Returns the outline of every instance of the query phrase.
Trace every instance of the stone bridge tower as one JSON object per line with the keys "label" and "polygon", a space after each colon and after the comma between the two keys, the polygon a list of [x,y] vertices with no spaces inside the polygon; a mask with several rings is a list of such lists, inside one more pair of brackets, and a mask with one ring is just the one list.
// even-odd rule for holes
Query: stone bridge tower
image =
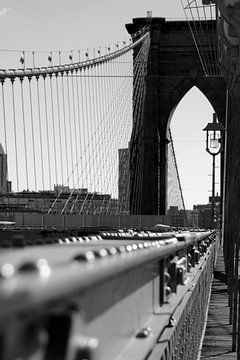
{"label": "stone bridge tower", "polygon": [[[173,112],[184,95],[194,86],[198,87],[207,98],[217,114],[219,121],[224,124],[226,108],[226,82],[222,76],[206,76],[203,69],[193,38],[189,29],[189,24],[185,21],[167,21],[163,18],[135,18],[132,23],[126,25],[127,31],[132,35],[146,25],[150,26],[151,41],[147,67],[145,99],[143,105],[143,117],[141,125],[134,125],[139,133],[139,151],[134,150],[134,144],[130,143],[130,205],[132,214],[166,214],[167,203],[168,141],[167,135]],[[215,21],[209,21],[209,33],[203,32],[201,42],[207,56],[214,56],[217,60],[216,47],[216,25]],[[140,171],[142,179],[140,191],[135,195],[134,189],[139,175],[134,171],[134,165],[137,161],[140,165]],[[135,50],[134,56],[135,58],[138,50]],[[201,26],[200,21],[197,26]],[[197,111],[201,111],[200,107]]]}

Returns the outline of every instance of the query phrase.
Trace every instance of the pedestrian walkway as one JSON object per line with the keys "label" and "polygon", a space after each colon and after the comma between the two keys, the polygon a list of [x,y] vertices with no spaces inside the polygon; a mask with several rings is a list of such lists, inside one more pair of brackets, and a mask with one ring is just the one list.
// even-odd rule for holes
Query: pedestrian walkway
{"label": "pedestrian walkway", "polygon": [[237,356],[236,352],[232,352],[232,327],[229,323],[229,312],[226,279],[224,268],[223,252],[220,248],[216,266],[214,273],[214,277],[212,282],[212,286],[208,316],[205,335],[200,359],[209,360],[228,360],[232,359],[236,360]]}

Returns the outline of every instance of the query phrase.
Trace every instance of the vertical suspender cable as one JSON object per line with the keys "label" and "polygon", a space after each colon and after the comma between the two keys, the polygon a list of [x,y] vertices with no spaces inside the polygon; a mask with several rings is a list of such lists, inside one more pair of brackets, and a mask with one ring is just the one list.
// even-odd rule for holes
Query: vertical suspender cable
{"label": "vertical suspender cable", "polygon": [[48,119],[48,110],[47,99],[46,82],[46,76],[43,76],[44,91],[44,95],[45,111],[46,130],[47,142],[47,149],[48,163],[49,181],[49,189],[53,188],[52,187],[51,174],[51,169],[50,152],[49,134]]}
{"label": "vertical suspender cable", "polygon": [[[85,69],[81,70],[80,69],[80,74],[83,74],[84,74],[82,79],[82,75],[79,77],[80,83],[81,101],[82,119],[82,129],[83,137],[82,135],[83,141],[83,162],[86,167],[87,163],[86,144],[85,130],[85,126],[86,110],[84,106],[84,90],[85,79],[84,77],[85,73]],[[82,214],[84,206],[84,200],[79,210],[79,214]],[[83,182],[82,186],[84,187],[86,186]],[[82,169],[82,176],[83,174],[83,167]]]}
{"label": "vertical suspender cable", "polygon": [[[97,80],[96,89],[96,113],[98,114],[99,132],[101,134],[103,126],[103,104],[101,100],[102,92],[102,83],[101,70],[101,65],[97,65],[96,70],[96,82]],[[102,147],[98,145],[97,152],[98,152],[99,162],[99,168],[101,169],[103,168],[103,164]],[[100,213],[100,211],[99,204],[96,205],[98,206],[95,211],[98,213]],[[100,172],[98,175],[98,184],[99,182],[100,176]],[[100,182],[100,187],[101,185],[101,180]]]}
{"label": "vertical suspender cable", "polygon": [[[105,146],[105,144],[111,142],[111,144],[113,140],[112,138],[109,142],[109,138],[106,138],[105,140],[105,136],[108,132],[109,134],[109,130],[111,127],[112,126],[111,121],[109,121],[109,125],[108,127],[107,124],[105,128],[102,132],[102,137],[100,134],[99,139]],[[104,154],[106,161],[104,161],[104,165],[106,165],[106,163],[109,159],[110,153],[105,151]],[[98,179],[99,181],[100,177],[101,172],[97,166],[96,171],[97,174],[98,172]],[[106,186],[108,181],[107,177],[106,179],[102,179],[102,184],[103,182],[106,188]],[[98,180],[96,184],[95,182],[95,187],[98,191],[99,189],[99,182]],[[108,169],[108,174],[109,178],[112,172],[112,168],[111,170],[109,166]],[[113,107],[113,104],[110,103],[110,101],[108,101],[108,107],[109,109]],[[95,141],[94,145],[92,146],[96,147],[98,147],[96,146],[103,147]],[[107,72],[106,76],[109,80],[111,75],[112,74],[108,73]],[[98,161],[98,153],[96,150],[96,161]],[[106,114],[107,117],[108,115],[109,120],[110,120],[110,114]],[[92,205],[90,201],[89,206],[89,210],[91,206]],[[92,200],[94,200],[94,193],[92,196]],[[103,120],[105,119],[101,119],[100,127]],[[114,121],[114,119],[115,118],[111,117],[111,120]],[[93,98],[95,101],[95,97],[93,93]],[[93,138],[96,139],[96,136]],[[114,95],[113,93],[112,91],[112,95]],[[100,180],[100,184],[101,186],[101,182]],[[104,196],[103,194],[103,198],[104,200]],[[94,181],[96,178],[95,176]]]}
{"label": "vertical suspender cable", "polygon": [[76,117],[76,108],[75,97],[74,84],[73,75],[73,71],[71,71],[71,75],[72,91],[72,99],[73,111],[74,129],[75,148],[75,158],[77,166],[77,183],[75,187],[77,186],[79,189],[79,166],[78,157],[79,159],[78,152],[78,147],[77,134]]}
{"label": "vertical suspender cable", "polygon": [[66,167],[67,173],[68,185],[69,187],[69,179],[68,174],[69,176],[68,158],[68,146],[67,137],[66,120],[66,116],[65,101],[64,84],[63,77],[64,73],[61,73],[62,81],[61,80],[62,93],[62,97],[63,115],[64,125],[65,143],[65,151]]}
{"label": "vertical suspender cable", "polygon": [[[110,205],[111,205],[112,200],[116,188],[114,182],[114,174],[115,176],[114,169],[114,156],[116,155],[117,147],[117,137],[121,137],[122,133],[119,131],[115,131],[115,126],[117,129],[119,124],[118,124],[117,120],[119,116],[119,111],[121,111],[121,106],[117,106],[117,102],[116,100],[117,96],[112,96],[115,94],[114,89],[114,85],[113,64],[113,60],[109,62],[108,72],[109,84],[110,103],[112,103],[112,106],[114,111],[112,119],[112,123],[116,125],[114,126],[113,127],[113,131],[112,136],[110,132],[110,135],[111,141],[108,142],[112,145],[110,146],[109,147],[109,162],[108,169],[112,169],[108,172],[108,179],[105,180],[108,184],[108,189],[110,190],[106,191],[111,195],[107,204],[106,205],[106,209],[107,213],[110,213],[111,209]],[[120,119],[120,124],[122,124],[123,120],[124,119]],[[115,135],[118,134],[118,136]]]}
{"label": "vertical suspender cable", "polygon": [[[95,133],[97,126],[96,121],[98,113],[97,111],[96,92],[96,74],[95,69],[96,71],[96,65],[95,65],[90,69],[92,70],[91,75],[91,80],[92,100],[92,134],[95,134]],[[95,191],[98,191],[96,184],[97,182],[97,177],[99,173],[99,154],[97,150],[97,140],[98,140],[95,135],[94,136],[94,142],[93,147],[94,145],[95,159],[95,168],[93,176],[93,182]],[[94,52],[95,54],[95,49]]]}
{"label": "vertical suspender cable", "polygon": [[[112,147],[108,156],[110,160],[109,164],[109,168],[111,169],[109,176],[107,180],[109,191],[108,191],[111,195],[107,204],[106,205],[106,212],[111,214],[115,211],[114,202],[114,198],[116,195],[116,179],[117,169],[116,164],[115,157],[118,151],[119,144],[124,140],[124,136],[123,130],[126,130],[126,118],[124,117],[124,113],[127,107],[126,104],[129,99],[128,96],[128,88],[124,85],[124,94],[118,91],[112,101],[114,112],[112,118],[112,134],[110,134],[112,139]],[[113,87],[113,83],[115,81],[112,69],[113,69],[112,62],[110,68],[111,87]],[[123,116],[120,118],[120,114]],[[122,108],[124,111],[123,113]]]}
{"label": "vertical suspender cable", "polygon": [[[100,123],[102,135],[103,133],[104,135],[106,140],[102,142],[102,147],[100,144],[101,154],[102,164],[101,168],[101,172],[99,175],[99,180],[101,192],[104,193],[105,187],[105,183],[104,178],[105,180],[106,164],[106,159],[105,157],[107,152],[106,147],[108,140],[107,136],[109,129],[105,122],[107,119],[108,114],[107,113],[107,108],[108,102],[107,102],[106,81],[106,77],[107,73],[105,69],[106,69],[106,63],[103,63],[101,67],[101,94],[102,112],[101,125]],[[102,213],[104,208],[104,198],[102,195],[102,199],[100,209],[100,213]]]}
{"label": "vertical suspender cable", "polygon": [[42,176],[42,182],[43,190],[45,190],[45,178],[44,173],[43,156],[43,151],[42,136],[42,132],[41,115],[40,97],[39,90],[39,76],[36,77],[37,85],[37,93],[38,111],[38,117],[39,127],[40,145],[41,162]]}
{"label": "vertical suspender cable", "polygon": [[25,161],[26,179],[27,190],[29,190],[29,185],[28,168],[28,159],[27,155],[26,138],[26,132],[25,115],[24,101],[23,86],[23,78],[20,78],[21,90],[21,94],[22,112],[23,127],[24,143],[24,147]]}
{"label": "vertical suspender cable", "polygon": [[[85,80],[84,76],[85,74],[85,70],[81,70],[81,74],[83,74],[83,78],[82,75],[79,77],[80,83],[81,101],[82,119],[82,129],[83,137],[82,135],[83,140],[83,144],[84,162],[85,166],[87,165],[87,161],[86,146],[85,126],[86,118],[86,110],[84,106],[84,86]],[[82,184],[83,187],[85,187],[85,184]]]}
{"label": "vertical suspender cable", "polygon": [[[84,89],[85,93],[84,94],[85,100],[85,104],[86,114],[85,112],[86,117],[84,119],[84,124],[86,124],[86,129],[87,133],[86,136],[87,142],[85,150],[86,152],[86,156],[88,156],[87,160],[86,158],[86,163],[85,165],[89,164],[90,160],[89,159],[89,144],[90,140],[89,129],[89,110],[88,93],[88,79],[86,73],[87,69],[84,69]],[[88,155],[87,152],[87,148],[88,150]],[[89,188],[89,184],[88,182],[88,186]],[[86,196],[88,197],[88,193]],[[87,200],[86,198],[85,200]]]}
{"label": "vertical suspender cable", "polygon": [[88,203],[88,212],[93,208],[95,196],[95,192],[98,191],[96,182],[96,178],[99,171],[98,168],[97,160],[98,156],[98,152],[96,151],[97,145],[96,141],[94,121],[96,116],[95,111],[95,104],[94,83],[94,79],[95,79],[93,71],[94,67],[91,67],[89,71],[89,96],[90,110],[91,108],[90,115],[90,133],[92,141],[92,148],[90,149],[92,157],[92,164],[90,168],[93,169],[91,179],[92,189],[93,187],[92,195],[89,200]]}
{"label": "vertical suspender cable", "polygon": [[[87,122],[88,122],[87,115],[87,108],[84,107],[84,103],[86,106],[86,88],[85,67],[84,70],[80,69],[80,74],[76,79],[77,88],[78,106],[79,120],[78,118],[79,126],[79,135],[81,143],[81,155],[77,162],[81,162],[81,166],[80,175],[82,179],[82,187],[83,187],[87,186],[85,185],[83,176],[85,169],[89,164],[89,162],[87,158],[87,152],[88,144],[86,144],[85,123],[88,125]],[[82,195],[79,191],[71,207],[70,212],[73,212],[75,206],[78,201],[79,197],[82,198]],[[86,199],[82,202],[82,206],[80,203],[79,206],[79,214],[83,213],[83,210],[85,205]],[[81,111],[80,110],[80,102],[81,104]],[[80,128],[82,130],[82,134],[80,130]],[[79,80],[80,82],[80,87],[79,84]]]}
{"label": "vertical suspender cable", "polygon": [[32,58],[33,68],[35,68],[35,53],[36,52],[32,51]]}
{"label": "vertical suspender cable", "polygon": [[68,118],[69,122],[70,142],[70,151],[71,163],[72,171],[71,169],[72,177],[72,183],[73,189],[75,185],[74,176],[74,169],[73,152],[73,139],[72,135],[71,112],[70,100],[69,83],[69,79],[68,72],[66,72],[67,88],[68,107]]}
{"label": "vertical suspender cable", "polygon": [[50,82],[50,89],[51,105],[52,117],[52,121],[53,139],[53,149],[54,153],[55,171],[55,183],[57,186],[58,182],[58,169],[57,162],[56,145],[56,141],[55,124],[54,106],[53,97],[52,80],[52,74],[49,78]]}
{"label": "vertical suspender cable", "polygon": [[56,73],[56,89],[57,101],[57,105],[58,123],[59,141],[60,153],[60,157],[61,173],[61,177],[62,185],[64,184],[63,167],[63,155],[62,138],[61,124],[60,109],[59,91],[58,76],[60,74]]}
{"label": "vertical suspender cable", "polygon": [[4,85],[4,81],[6,80],[2,79],[1,78],[2,90],[2,97],[3,113],[4,129],[4,133],[5,147],[5,151],[7,155],[8,153],[8,148],[7,139],[7,135],[6,118],[6,113],[5,102]]}
{"label": "vertical suspender cable", "polygon": [[29,92],[30,108],[31,126],[32,147],[33,155],[34,174],[34,179],[35,191],[37,191],[37,181],[36,164],[36,155],[35,144],[34,129],[33,112],[32,95],[32,90],[31,85],[32,77],[28,77],[29,85]]}
{"label": "vertical suspender cable", "polygon": [[[8,153],[8,147],[7,134],[6,117],[6,113],[5,100],[4,85],[5,79],[1,79],[2,89],[2,104],[3,116],[4,134],[4,141],[5,151],[7,155]],[[9,194],[8,196],[8,205],[9,203]],[[9,193],[9,189],[7,189],[8,195]],[[8,167],[7,170],[8,172]]]}
{"label": "vertical suspender cable", "polygon": [[[78,201],[80,194],[80,182],[81,172],[79,170],[80,160],[81,162],[81,169],[82,167],[82,158],[83,158],[82,154],[82,150],[81,145],[82,147],[81,140],[81,127],[80,120],[81,118],[80,113],[79,94],[78,75],[78,69],[76,69],[76,74],[75,79],[76,77],[76,83],[75,85],[76,89],[77,109],[77,117],[78,121],[76,121],[76,112],[75,115],[75,132],[76,152],[79,148],[79,156],[77,152],[76,154],[77,162],[77,176],[78,192],[75,196],[75,198],[72,204],[70,209],[70,213],[74,212],[75,205],[78,205]],[[73,72],[72,74],[72,86],[74,90],[73,79]],[[79,137],[78,142],[78,147],[77,146],[77,132]],[[74,100],[74,109],[75,107],[75,98]]]}
{"label": "vertical suspender cable", "polygon": [[[99,65],[98,71],[99,75],[99,89],[98,87],[99,94],[100,114],[100,133],[104,131],[104,127],[105,107],[105,84],[104,71],[104,67]],[[103,186],[103,177],[102,175],[104,171],[104,146],[100,146],[99,149],[100,156],[101,162],[100,161],[101,169],[101,174],[99,174],[99,179],[101,190]],[[100,206],[99,213],[103,212],[102,211],[102,203]]]}
{"label": "vertical suspender cable", "polygon": [[[118,206],[117,210],[118,214],[125,213],[123,212],[127,210],[126,208],[127,204],[128,188],[129,187],[128,182],[129,181],[128,177],[129,173],[128,168],[128,164],[123,162],[127,160],[126,154],[124,150],[121,151],[123,152],[119,153],[118,161],[118,165],[120,169],[120,164],[123,168],[123,170],[120,177],[120,172],[118,175]],[[125,72],[124,74],[125,68],[124,63],[128,62],[125,55],[122,62],[119,61],[118,66],[115,61],[114,63],[115,67],[114,65],[116,76],[116,84],[117,88],[119,88],[120,78],[121,80],[121,75],[125,76]],[[126,114],[121,115],[124,117],[125,116],[127,120],[130,115],[131,110],[132,96],[133,95],[130,95],[129,103],[125,110],[126,110]],[[126,71],[126,77],[130,76],[131,80],[127,79],[126,78],[127,85],[125,86],[130,87],[129,92],[131,94],[131,83],[132,78],[131,73]],[[120,197],[120,189],[121,191],[121,200]],[[126,136],[128,136],[127,130],[126,132]],[[129,141],[129,138],[125,139]],[[126,146],[125,143],[124,146]]]}
{"label": "vertical suspender cable", "polygon": [[[81,126],[80,122],[81,118],[80,107],[79,90],[79,86],[78,81],[79,83],[78,76],[78,70],[76,70],[76,89],[77,107],[77,116],[78,122],[77,120],[78,128],[78,134],[79,154],[78,158],[80,162],[80,158],[82,158],[82,149],[81,132]],[[79,178],[78,183],[78,188],[80,188],[80,184],[81,184],[80,180],[81,174],[82,162],[81,160],[81,164],[78,164],[78,174]],[[80,166],[80,170],[79,168]]]}
{"label": "vertical suspender cable", "polygon": [[[89,124],[89,111],[88,92],[88,88],[89,86],[87,72],[86,74],[87,69],[84,68],[84,76],[83,74],[84,80],[84,89],[85,93],[81,95],[83,95],[85,102],[85,113],[86,117],[83,118],[83,125],[87,124],[86,125],[86,132],[87,132],[86,136],[87,140],[87,145],[85,142],[85,167],[89,169],[89,176],[91,179],[92,168],[91,170],[90,163],[90,143]],[[88,193],[89,191],[89,183],[87,178],[85,177],[87,184],[88,191],[87,192],[83,201],[83,203],[80,211],[82,212],[86,211],[87,206],[87,202],[89,197]],[[85,128],[84,130],[84,138],[85,136]],[[87,169],[86,172],[87,174]]]}
{"label": "vertical suspender cable", "polygon": [[[105,192],[105,181],[106,165],[106,161],[107,147],[108,139],[109,127],[107,127],[105,123],[103,126],[105,125],[105,136],[107,140],[103,143],[103,154],[102,152],[103,158],[103,167],[101,173],[101,180],[102,192]],[[107,71],[106,67],[107,63],[104,63],[102,67],[103,85],[103,91],[102,95],[103,95],[104,113],[103,122],[107,117],[108,95],[107,88]],[[102,199],[101,210],[103,214],[105,210],[105,198],[103,195]]]}
{"label": "vertical suspender cable", "polygon": [[[90,148],[90,139],[91,139],[93,134],[92,123],[92,105],[91,86],[91,75],[90,70],[91,72],[91,67],[87,69],[88,73],[87,78],[88,87],[88,91],[86,94],[86,95],[88,98],[89,108],[88,106],[89,112],[89,125],[88,129],[89,131],[88,136],[89,156],[89,162],[91,161],[90,159],[92,155],[94,161],[94,143]],[[90,166],[89,183],[89,184],[93,191],[95,190],[93,186],[93,182],[94,172],[95,171],[94,167],[94,163],[93,161],[92,166]]]}
{"label": "vertical suspender cable", "polygon": [[16,121],[16,115],[15,102],[14,87],[14,83],[15,79],[13,78],[11,79],[12,89],[12,100],[13,112],[14,130],[14,135],[15,153],[15,162],[16,172],[17,188],[17,192],[19,192],[19,177],[18,160],[18,155],[17,142],[17,138]]}

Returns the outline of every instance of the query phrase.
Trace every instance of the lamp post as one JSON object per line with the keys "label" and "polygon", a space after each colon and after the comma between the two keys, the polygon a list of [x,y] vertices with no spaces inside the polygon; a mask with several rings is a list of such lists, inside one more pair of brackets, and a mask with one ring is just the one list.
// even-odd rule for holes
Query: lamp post
{"label": "lamp post", "polygon": [[212,157],[212,196],[211,203],[212,223],[213,227],[215,227],[215,173],[215,159],[218,154],[223,150],[221,138],[223,133],[225,129],[222,124],[217,122],[217,117],[215,112],[213,115],[213,119],[212,123],[208,123],[206,127],[202,130],[207,132],[206,133],[206,150]]}

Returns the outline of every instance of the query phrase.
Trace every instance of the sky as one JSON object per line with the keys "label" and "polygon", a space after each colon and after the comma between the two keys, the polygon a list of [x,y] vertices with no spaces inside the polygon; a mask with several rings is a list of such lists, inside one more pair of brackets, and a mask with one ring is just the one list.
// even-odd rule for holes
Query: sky
{"label": "sky", "polygon": [[[147,11],[152,11],[152,16],[159,17],[165,17],[169,19],[177,19],[185,17],[180,0],[170,0],[166,1],[160,0],[123,0],[119,1],[109,0],[43,0],[39,1],[33,0],[0,0],[0,68],[15,67],[22,50],[35,50],[46,51],[46,58],[49,51],[57,50],[88,49],[100,46],[104,46],[128,39],[129,35],[125,29],[125,24],[131,22],[133,17],[145,17]],[[213,110],[209,102],[198,89],[194,88],[184,97],[176,109],[172,119],[171,127],[173,136],[180,177],[182,185],[186,208],[191,209],[194,204],[207,203],[211,188],[211,157],[205,152],[205,135],[202,130],[212,119]]]}

